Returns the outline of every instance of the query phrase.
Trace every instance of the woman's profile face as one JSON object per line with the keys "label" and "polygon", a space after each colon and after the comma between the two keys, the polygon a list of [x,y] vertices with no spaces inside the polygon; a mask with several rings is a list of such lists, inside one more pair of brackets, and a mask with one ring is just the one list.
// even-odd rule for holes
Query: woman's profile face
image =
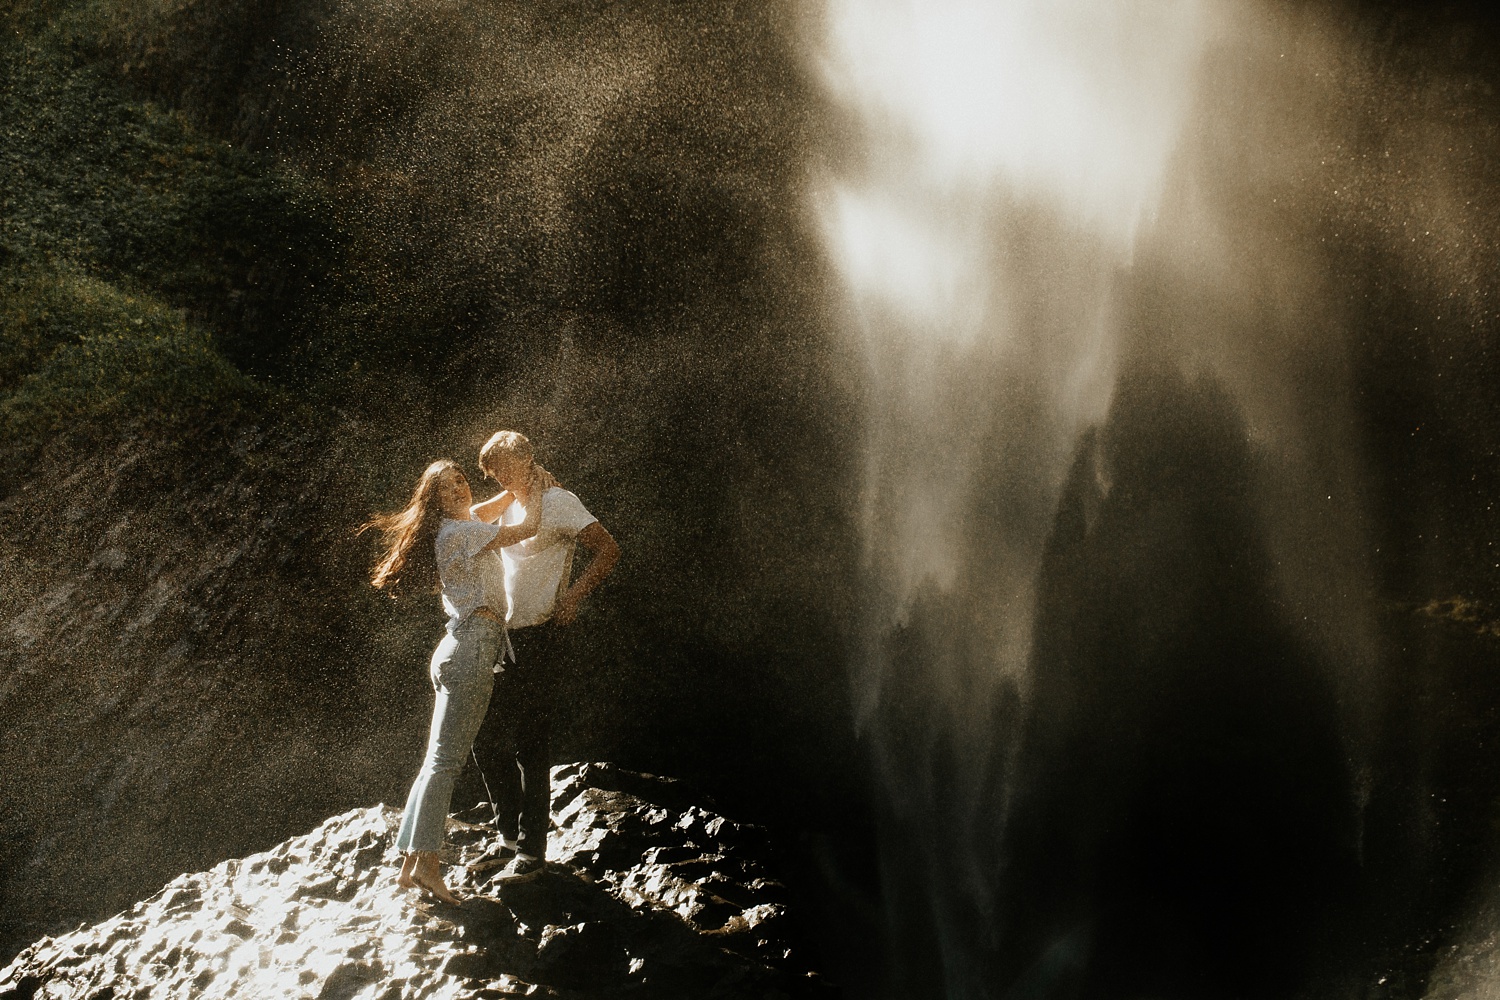
{"label": "woman's profile face", "polygon": [[457,469],[450,469],[442,473],[437,485],[439,499],[445,513],[453,515],[460,511],[466,514],[472,503],[472,494],[465,475]]}

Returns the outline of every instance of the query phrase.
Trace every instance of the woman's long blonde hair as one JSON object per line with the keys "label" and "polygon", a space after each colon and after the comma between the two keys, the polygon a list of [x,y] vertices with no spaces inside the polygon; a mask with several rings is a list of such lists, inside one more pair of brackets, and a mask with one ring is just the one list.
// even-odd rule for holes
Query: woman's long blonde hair
{"label": "woman's long blonde hair", "polygon": [[392,513],[375,515],[357,530],[361,533],[372,528],[381,532],[384,552],[372,571],[371,583],[377,588],[385,590],[394,597],[408,592],[436,592],[439,586],[435,555],[435,540],[442,516],[438,485],[439,477],[458,466],[450,459],[440,459],[430,464],[420,478],[409,502],[403,509]]}

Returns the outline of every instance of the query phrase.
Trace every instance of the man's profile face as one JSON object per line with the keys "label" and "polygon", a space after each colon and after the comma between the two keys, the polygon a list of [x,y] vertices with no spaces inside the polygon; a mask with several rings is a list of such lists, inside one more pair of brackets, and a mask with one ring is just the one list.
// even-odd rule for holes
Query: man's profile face
{"label": "man's profile face", "polygon": [[508,489],[524,485],[531,469],[532,463],[530,459],[514,453],[503,452],[492,456],[490,463],[490,472],[502,487]]}

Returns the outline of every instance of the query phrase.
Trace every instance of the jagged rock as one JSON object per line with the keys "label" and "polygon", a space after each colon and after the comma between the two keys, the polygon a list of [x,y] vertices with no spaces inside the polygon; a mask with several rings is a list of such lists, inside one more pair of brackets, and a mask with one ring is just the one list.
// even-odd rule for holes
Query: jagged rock
{"label": "jagged rock", "polygon": [[786,895],[768,871],[765,833],[693,805],[676,782],[600,764],[575,764],[553,769],[554,825],[546,873],[532,882],[502,886],[494,883],[496,841],[486,802],[449,819],[449,882],[469,895],[459,908],[433,902],[392,882],[400,859],[390,846],[400,813],[383,805],[350,811],[266,852],[173,880],[155,896],[108,920],[32,944],[0,973],[0,998],[118,1000],[130,998],[304,997],[322,1000],[406,1000],[455,997],[776,997],[825,992],[786,939]]}

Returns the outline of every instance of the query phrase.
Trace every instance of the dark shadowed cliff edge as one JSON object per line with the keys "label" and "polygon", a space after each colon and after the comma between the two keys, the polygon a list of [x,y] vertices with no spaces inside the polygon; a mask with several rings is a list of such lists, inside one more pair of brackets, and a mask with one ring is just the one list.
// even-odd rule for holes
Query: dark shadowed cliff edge
{"label": "dark shadowed cliff edge", "polygon": [[[1057,411],[1024,399],[1049,387],[1048,349],[1074,331],[1049,327],[1073,302],[1048,299],[1078,260],[1079,219],[1052,205],[1000,206],[996,256],[1022,273],[995,293],[1022,295],[1005,365],[992,363],[989,344],[914,356],[965,361],[1011,389],[970,408],[966,426],[942,403],[927,409],[975,438],[951,585],[914,586],[906,618],[879,635],[880,698],[872,712],[892,790],[879,810],[893,994],[1083,998],[1481,997],[1494,995],[1496,808],[1500,790],[1500,615],[1500,328],[1496,312],[1500,113],[1494,15],[1474,4],[1241,5],[1271,41],[1224,32],[1202,65],[1195,116],[1173,151],[1170,193],[1135,238],[1099,325],[1118,331],[1118,363],[1096,420],[1069,445],[1057,498],[1037,534],[1034,619],[1023,670],[995,671],[1004,564],[1045,463],[1026,450]],[[981,379],[958,365],[939,391],[977,393]],[[1206,218],[1212,238],[1173,244]],[[1104,25],[1075,52],[1116,39]],[[1330,558],[1341,532],[1362,540]],[[1110,16],[1113,4],[1071,6]]]}

